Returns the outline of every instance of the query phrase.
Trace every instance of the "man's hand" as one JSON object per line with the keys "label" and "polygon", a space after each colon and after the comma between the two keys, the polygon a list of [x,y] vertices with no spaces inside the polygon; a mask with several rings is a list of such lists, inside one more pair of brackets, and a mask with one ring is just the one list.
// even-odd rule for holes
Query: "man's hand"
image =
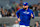
{"label": "man's hand", "polygon": [[18,19],[19,23],[21,21],[19,17]]}
{"label": "man's hand", "polygon": [[33,17],[33,14],[31,12],[31,17]]}

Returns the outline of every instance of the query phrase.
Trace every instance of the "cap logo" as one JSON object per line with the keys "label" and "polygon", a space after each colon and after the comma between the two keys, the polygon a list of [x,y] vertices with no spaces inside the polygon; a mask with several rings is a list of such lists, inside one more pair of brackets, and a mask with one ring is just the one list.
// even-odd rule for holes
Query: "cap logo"
{"label": "cap logo", "polygon": [[24,4],[26,4],[25,2]]}

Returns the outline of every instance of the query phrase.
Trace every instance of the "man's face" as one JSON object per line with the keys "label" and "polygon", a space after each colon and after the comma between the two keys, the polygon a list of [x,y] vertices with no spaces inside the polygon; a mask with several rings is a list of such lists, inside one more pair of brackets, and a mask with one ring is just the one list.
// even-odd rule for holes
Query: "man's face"
{"label": "man's face", "polygon": [[36,24],[37,27],[39,25],[37,21]]}
{"label": "man's face", "polygon": [[28,5],[26,6],[23,5],[23,8],[26,9],[28,8]]}
{"label": "man's face", "polygon": [[4,11],[7,12],[7,10]]}

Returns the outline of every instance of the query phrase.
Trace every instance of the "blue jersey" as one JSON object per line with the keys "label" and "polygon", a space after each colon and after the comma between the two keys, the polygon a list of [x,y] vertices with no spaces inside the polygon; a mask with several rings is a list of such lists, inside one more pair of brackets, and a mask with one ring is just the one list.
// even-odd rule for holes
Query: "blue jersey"
{"label": "blue jersey", "polygon": [[30,25],[31,13],[33,14],[33,19],[34,17],[33,11],[28,8],[28,10],[26,10],[22,8],[23,9],[18,10],[16,13],[16,14],[19,19],[19,16],[21,21],[18,23],[21,25],[30,26]]}

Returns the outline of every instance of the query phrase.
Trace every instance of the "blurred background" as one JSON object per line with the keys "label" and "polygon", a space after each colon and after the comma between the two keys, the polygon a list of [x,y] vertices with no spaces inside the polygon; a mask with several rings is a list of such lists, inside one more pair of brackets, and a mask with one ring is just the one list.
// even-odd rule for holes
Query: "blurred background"
{"label": "blurred background", "polygon": [[[19,24],[17,19],[16,14],[17,11],[22,8],[23,5],[23,2],[27,2],[29,4],[29,8],[33,10],[35,17],[34,19],[31,19],[30,25],[31,27],[35,27],[37,24],[38,23],[38,25],[40,25],[40,0],[0,0],[0,27],[19,27]],[[36,23],[36,22],[38,22]]]}

